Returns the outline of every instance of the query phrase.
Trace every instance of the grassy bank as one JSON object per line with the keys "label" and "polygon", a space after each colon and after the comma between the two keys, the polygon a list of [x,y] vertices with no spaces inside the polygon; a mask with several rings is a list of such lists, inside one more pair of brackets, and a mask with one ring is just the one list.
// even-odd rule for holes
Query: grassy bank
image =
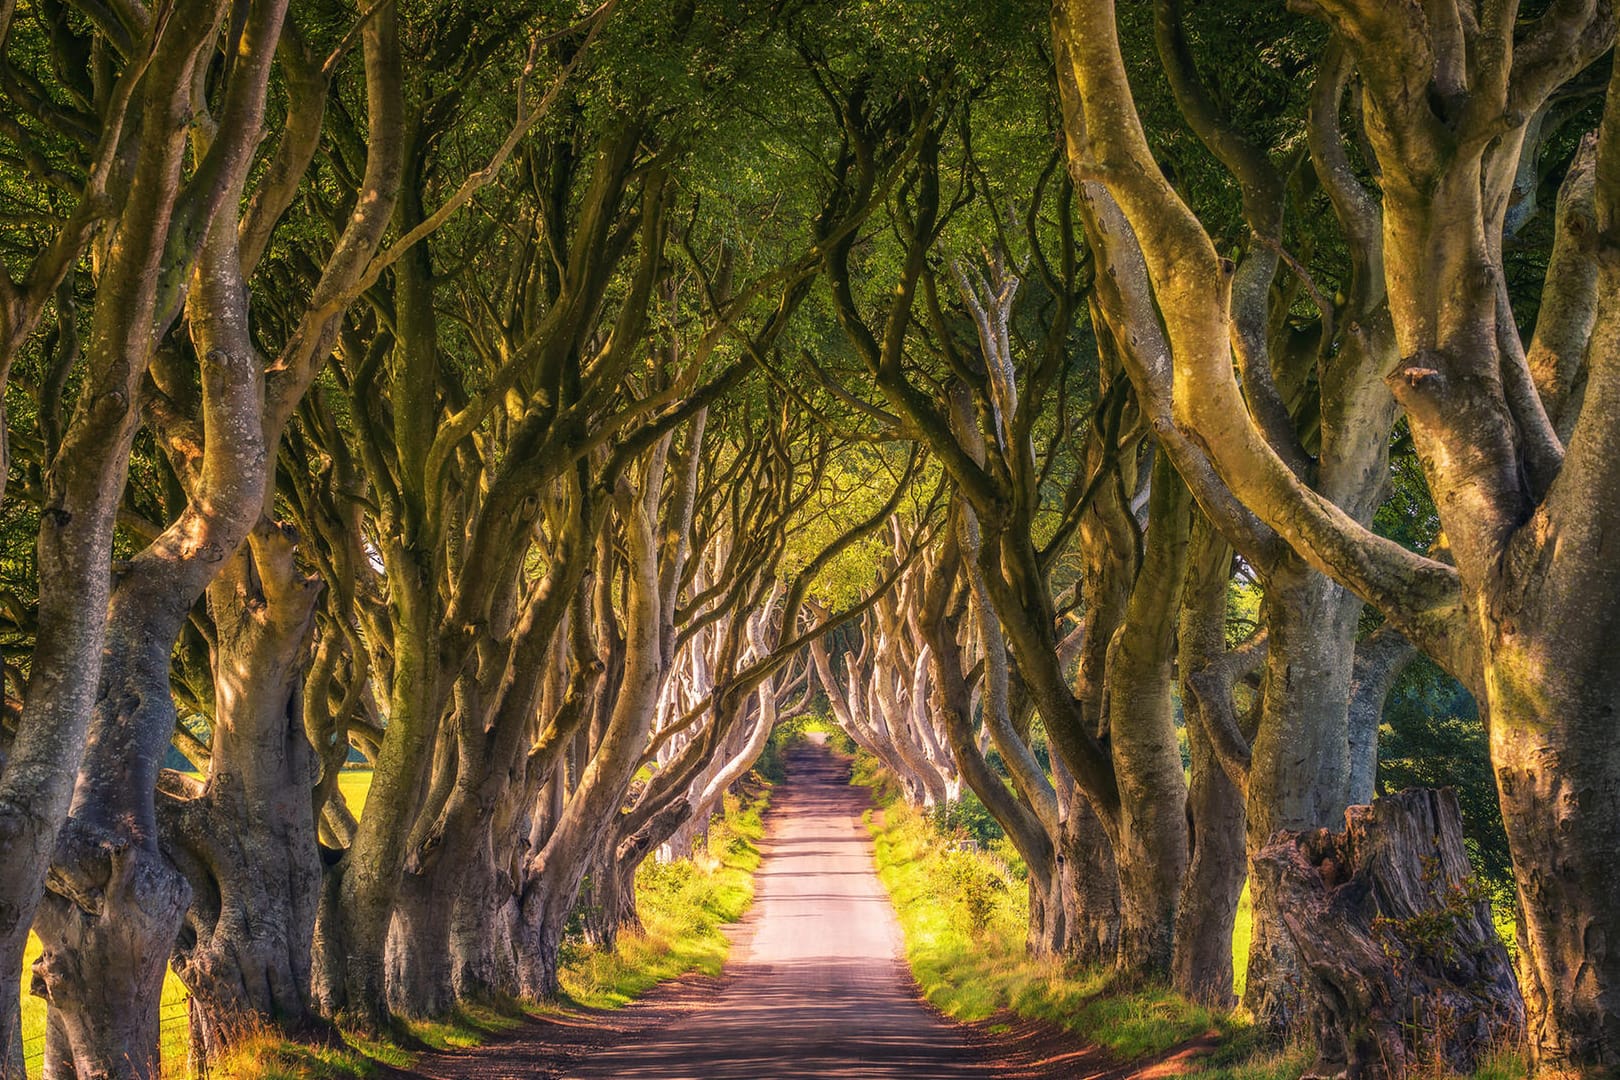
{"label": "grassy bank", "polygon": [[576,943],[565,949],[561,982],[570,1002],[594,1008],[620,1007],[659,983],[693,971],[718,976],[730,946],[721,928],[742,918],[754,896],[753,875],[761,860],[757,844],[763,835],[763,816],[768,788],[752,784],[744,797],[725,795],[725,812],[711,824],[706,850],[693,858],[658,864],[650,859],[638,872],[636,886],[642,929],[622,932],[613,951],[603,950]]}
{"label": "grassy bank", "polygon": [[868,813],[880,877],[892,896],[904,934],[908,961],[926,999],[945,1014],[964,1022],[991,1020],[1006,1012],[1056,1025],[1126,1061],[1158,1054],[1200,1037],[1214,1035],[1221,1045],[1200,1075],[1245,1080],[1292,1080],[1309,1063],[1301,1051],[1266,1052],[1255,1033],[1237,1015],[1196,1005],[1161,987],[1121,987],[1107,969],[1073,969],[1059,962],[1031,960],[1024,951],[1028,913],[1027,885],[1016,859],[998,844],[982,851],[954,845],[958,838],[940,829],[934,821],[894,801],[881,811]]}
{"label": "grassy bank", "polygon": [[[380,1076],[382,1066],[410,1068],[422,1049],[445,1050],[477,1046],[493,1035],[522,1023],[526,1016],[543,1016],[569,1006],[610,1009],[623,1006],[659,983],[692,972],[719,974],[729,947],[722,927],[741,918],[751,902],[770,784],[756,772],[740,784],[741,794],[725,796],[723,812],[712,822],[705,849],[692,858],[661,864],[649,860],[637,874],[636,889],[642,929],[622,932],[611,951],[588,946],[575,934],[564,943],[560,976],[565,998],[553,1007],[515,1001],[464,1010],[436,1022],[406,1022],[393,1039],[373,1040],[346,1034],[347,1048],[318,1048],[288,1043],[269,1034],[245,1037],[230,1061],[222,1063],[213,1074],[243,1080],[344,1080]],[[184,1069],[171,1075],[189,1076]]]}
{"label": "grassy bank", "polygon": [[[1110,970],[1086,969],[1026,957],[1024,947],[1028,916],[1027,880],[1019,858],[1004,839],[983,842],[974,835],[971,806],[943,819],[911,810],[895,797],[894,787],[866,754],[856,758],[855,782],[871,787],[880,810],[867,812],[880,877],[892,897],[904,933],[908,962],[925,997],[945,1014],[962,1021],[992,1021],[1007,1013],[1060,1026],[1084,1041],[1098,1044],[1123,1063],[1154,1056],[1196,1039],[1210,1038],[1215,1048],[1182,1074],[1205,1080],[1292,1080],[1312,1063],[1307,1046],[1270,1046],[1239,1011],[1214,1010],[1197,1005],[1161,986],[1122,986]],[[1526,1074],[1521,1057],[1504,1052],[1474,1075],[1474,1080],[1514,1080]],[[1240,913],[1236,945],[1247,954],[1247,903]]]}

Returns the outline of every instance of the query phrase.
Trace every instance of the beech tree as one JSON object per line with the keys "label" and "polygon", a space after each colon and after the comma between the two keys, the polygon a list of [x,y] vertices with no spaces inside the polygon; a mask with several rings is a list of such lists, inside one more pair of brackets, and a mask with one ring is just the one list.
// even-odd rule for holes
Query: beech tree
{"label": "beech tree", "polygon": [[[1324,68],[1322,165],[1349,224],[1377,243],[1394,345],[1372,368],[1391,387],[1412,431],[1446,533],[1445,559],[1422,556],[1388,542],[1300,481],[1266,437],[1233,377],[1230,359],[1242,267],[1219,257],[1205,229],[1153,163],[1123,70],[1112,3],[1064,3],[1053,11],[1061,75],[1073,94],[1068,147],[1077,181],[1094,183],[1120,210],[1122,248],[1138,243],[1146,272],[1125,281],[1164,320],[1165,350],[1141,358],[1139,378],[1171,398],[1174,422],[1214,466],[1223,485],[1315,567],[1343,582],[1472,688],[1490,725],[1492,752],[1519,883],[1524,988],[1538,1065],[1598,1073],[1613,1063],[1612,959],[1603,934],[1572,930],[1603,925],[1615,887],[1606,879],[1614,782],[1608,744],[1593,721],[1612,707],[1613,680],[1583,664],[1601,664],[1606,614],[1573,598],[1602,591],[1601,509],[1590,501],[1612,456],[1601,448],[1613,423],[1602,411],[1602,332],[1564,353],[1563,383],[1547,377],[1555,366],[1544,360],[1538,388],[1512,313],[1502,266],[1502,234],[1531,116],[1614,43],[1611,12],[1554,8],[1522,24],[1498,6],[1448,5],[1432,10],[1325,3],[1312,8],[1333,33]],[[1359,73],[1365,135],[1381,200],[1372,200],[1348,165],[1336,119],[1348,65]],[[1566,389],[1584,363],[1588,386],[1566,448],[1553,421],[1569,403]],[[1597,327],[1604,294],[1594,275],[1588,301]],[[1554,771],[1528,765],[1550,755],[1561,763]],[[1602,176],[1607,143],[1599,136],[1597,175]]]}

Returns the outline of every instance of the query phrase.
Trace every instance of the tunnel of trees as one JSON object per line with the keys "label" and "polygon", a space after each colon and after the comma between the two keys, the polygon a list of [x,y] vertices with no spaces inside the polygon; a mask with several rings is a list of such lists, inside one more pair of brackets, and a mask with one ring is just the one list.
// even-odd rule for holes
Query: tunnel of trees
{"label": "tunnel of trees", "polygon": [[[21,996],[45,1000],[44,1076],[157,1076],[159,988],[170,968],[188,988],[193,1055],[207,1061],[249,1022],[312,1041],[502,996],[547,998],[584,889],[593,940],[634,923],[636,868],[687,848],[784,716],[821,709],[888,768],[918,807],[977,798],[1028,865],[1031,950],[1233,1007],[1233,923],[1247,883],[1255,918],[1243,1005],[1268,1031],[1316,1039],[1325,1072],[1397,1076],[1412,1020],[1451,1010],[1458,1068],[1492,1040],[1521,1040],[1540,1075],[1620,1074],[1620,76],[1609,0],[848,0],[354,0],[0,0],[0,645],[4,661],[0,833],[0,1076],[25,1077]],[[362,762],[374,778],[357,817],[337,779]]]}

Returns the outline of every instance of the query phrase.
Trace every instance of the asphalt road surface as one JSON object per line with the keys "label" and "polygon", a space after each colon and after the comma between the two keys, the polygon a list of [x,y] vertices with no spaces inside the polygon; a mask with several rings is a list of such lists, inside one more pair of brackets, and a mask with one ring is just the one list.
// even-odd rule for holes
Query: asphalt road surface
{"label": "asphalt road surface", "polygon": [[824,751],[810,746],[793,754],[787,781],[773,797],[768,845],[756,882],[757,892],[750,928],[733,951],[725,987],[699,1010],[595,1052],[566,1075],[577,1080],[797,1080],[801,1078],[895,1078],[944,1080],[995,1075],[957,1029],[919,1001],[902,956],[902,938],[887,894],[875,875],[871,843],[860,816],[867,804],[864,793],[847,785],[848,767]]}

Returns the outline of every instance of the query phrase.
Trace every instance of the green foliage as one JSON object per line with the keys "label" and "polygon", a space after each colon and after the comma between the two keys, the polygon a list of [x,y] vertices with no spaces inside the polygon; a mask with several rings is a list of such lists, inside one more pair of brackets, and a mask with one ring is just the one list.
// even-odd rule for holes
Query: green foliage
{"label": "green foliage", "polygon": [[[1458,926],[1472,917],[1477,905],[1490,899],[1490,889],[1476,876],[1471,875],[1464,880],[1449,884],[1444,892],[1444,902],[1438,907],[1418,912],[1406,918],[1379,916],[1373,920],[1372,930],[1386,956],[1398,962],[1431,958],[1447,964],[1455,960],[1455,932]],[[1424,882],[1431,884],[1440,871],[1436,860],[1427,860],[1424,869]]]}
{"label": "green foliage", "polygon": [[933,826],[944,835],[951,837],[958,843],[967,842],[977,848],[989,847],[1005,836],[1004,830],[974,793],[965,791],[958,800],[938,805],[932,811]]}
{"label": "green foliage", "polygon": [[1374,514],[1374,531],[1413,550],[1426,553],[1439,535],[1439,516],[1428,491],[1417,456],[1410,446],[1410,437],[1403,420],[1397,428],[1397,448],[1391,457],[1389,496]]}
{"label": "green foliage", "polygon": [[773,730],[765,750],[753,770],[770,783],[778,783],[785,779],[784,756],[789,749],[815,735],[822,739],[825,746],[840,756],[853,758],[857,753],[857,748],[851,738],[826,714],[824,700],[821,705],[804,714],[779,722]]}
{"label": "green foliage", "polygon": [[879,808],[887,809],[899,803],[902,797],[899,785],[875,755],[864,749],[856,751],[852,766],[851,784],[869,789],[873,803]]}

